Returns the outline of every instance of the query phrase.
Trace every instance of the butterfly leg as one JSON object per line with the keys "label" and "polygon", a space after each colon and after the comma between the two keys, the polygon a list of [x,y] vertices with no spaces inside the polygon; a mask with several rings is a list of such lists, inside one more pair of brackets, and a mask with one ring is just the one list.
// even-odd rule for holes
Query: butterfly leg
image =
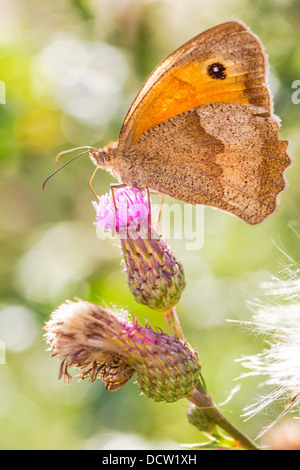
{"label": "butterfly leg", "polygon": [[123,188],[121,187],[126,187],[127,185],[123,183],[120,183],[116,184],[111,184],[110,187],[111,192],[114,206],[115,207],[115,211],[117,211],[117,207],[115,198],[114,189]]}
{"label": "butterfly leg", "polygon": [[[163,204],[164,202],[164,194],[163,194],[159,191],[147,188],[148,194],[148,198],[150,201],[150,193],[155,194],[161,194],[162,196],[159,211],[158,217],[156,225],[156,229],[158,232],[158,228],[161,216]],[[150,203],[149,205],[149,214],[150,212]]]}
{"label": "butterfly leg", "polygon": [[160,220],[162,212],[162,210],[164,202],[164,194],[162,194],[162,195],[159,211],[158,215],[157,222],[156,230],[158,231]]}
{"label": "butterfly leg", "polygon": [[98,195],[97,195],[92,186],[92,181],[97,171],[100,167],[98,166],[96,166],[95,170],[94,170],[92,175],[89,181],[89,186],[91,190],[96,198],[97,199],[99,199]]}
{"label": "butterfly leg", "polygon": [[119,188],[126,187],[126,184],[122,183],[118,183],[116,184],[112,184],[110,185],[110,189],[114,206],[115,210],[113,223],[112,228],[112,234],[114,235],[115,233],[116,217],[118,207],[117,209],[117,207],[114,190]]}
{"label": "butterfly leg", "polygon": [[150,191],[148,187],[145,189],[147,190],[148,204],[148,235],[150,234],[151,237],[151,204]]}

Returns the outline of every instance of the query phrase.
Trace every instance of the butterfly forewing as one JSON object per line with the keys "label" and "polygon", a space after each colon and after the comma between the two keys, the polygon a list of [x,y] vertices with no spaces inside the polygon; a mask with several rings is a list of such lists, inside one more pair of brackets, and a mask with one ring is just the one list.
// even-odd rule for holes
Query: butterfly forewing
{"label": "butterfly forewing", "polygon": [[250,32],[247,27],[240,22],[232,21],[215,27],[195,37],[173,53],[158,66],[147,80],[134,101],[124,121],[119,140],[120,152],[133,146],[144,132],[160,123],[165,121],[176,115],[204,104],[216,102],[235,102],[243,104],[256,104],[270,110],[270,98],[268,89],[265,85],[266,63],[265,55],[259,39]]}

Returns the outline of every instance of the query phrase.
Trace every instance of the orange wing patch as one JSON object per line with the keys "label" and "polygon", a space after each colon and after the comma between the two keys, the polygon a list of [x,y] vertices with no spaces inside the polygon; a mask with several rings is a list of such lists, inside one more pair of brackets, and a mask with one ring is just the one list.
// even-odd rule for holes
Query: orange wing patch
{"label": "orange wing patch", "polygon": [[258,38],[248,31],[247,27],[241,23],[233,21],[213,28],[195,37],[172,54],[159,65],[150,76],[133,103],[124,121],[119,140],[119,148],[121,152],[133,146],[144,132],[176,115],[205,104],[218,102],[227,103],[253,104],[263,107],[271,113],[270,95],[265,83],[266,61],[262,46]]}

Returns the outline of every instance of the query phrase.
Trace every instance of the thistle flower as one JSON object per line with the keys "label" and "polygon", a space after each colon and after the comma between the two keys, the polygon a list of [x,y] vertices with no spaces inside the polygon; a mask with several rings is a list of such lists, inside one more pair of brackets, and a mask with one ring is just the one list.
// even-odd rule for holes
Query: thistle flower
{"label": "thistle flower", "polygon": [[149,214],[149,203],[146,193],[134,188],[126,188],[116,192],[115,198],[117,207],[116,212],[111,194],[101,197],[98,204],[93,202],[96,213],[96,225],[106,229],[114,231],[119,235],[129,287],[137,302],[157,310],[166,311],[172,308],[179,300],[185,285],[185,280],[183,267],[163,240],[152,227],[148,228]]}
{"label": "thistle flower", "polygon": [[253,376],[260,376],[265,378],[261,385],[271,390],[264,395],[260,396],[256,402],[246,407],[244,416],[251,417],[276,403],[281,402],[281,411],[272,423],[262,430],[260,437],[290,411],[296,410],[300,403],[300,364],[299,360],[300,354],[300,284],[296,278],[296,273],[289,271],[292,275],[288,280],[274,279],[270,282],[265,282],[263,286],[265,295],[269,294],[272,300],[266,305],[265,300],[251,304],[255,311],[252,321],[244,322],[251,330],[263,335],[267,346],[261,353],[240,359],[244,367],[251,371],[242,375],[242,377]]}
{"label": "thistle flower", "polygon": [[45,327],[46,337],[54,356],[58,356],[62,360],[60,368],[60,377],[64,376],[67,383],[71,378],[68,370],[71,365],[81,369],[81,373],[76,376],[82,379],[88,378],[92,381],[99,379],[105,382],[107,390],[116,390],[122,387],[135,372],[142,393],[156,401],[172,402],[184,397],[188,397],[198,383],[200,368],[197,354],[188,343],[175,336],[171,337],[164,333],[153,330],[149,325],[142,327],[135,321],[129,321],[127,312],[107,309],[98,305],[83,301],[66,301],[53,312]]}

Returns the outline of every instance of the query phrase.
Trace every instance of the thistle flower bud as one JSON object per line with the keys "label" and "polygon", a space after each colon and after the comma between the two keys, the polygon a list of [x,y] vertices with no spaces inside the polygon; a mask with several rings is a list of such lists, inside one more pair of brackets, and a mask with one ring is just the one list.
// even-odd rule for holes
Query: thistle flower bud
{"label": "thistle flower bud", "polygon": [[198,407],[191,403],[187,411],[187,418],[190,424],[194,425],[199,431],[206,433],[210,435],[213,435],[218,433],[216,423],[206,414],[204,410]]}
{"label": "thistle flower bud", "polygon": [[137,302],[156,310],[167,311],[176,305],[180,298],[185,286],[185,278],[182,266],[162,238],[156,232],[152,226],[150,231],[148,226],[149,216],[149,206],[146,194],[135,188],[126,188],[116,193],[117,213],[114,206],[112,197],[107,195],[100,198],[99,204],[93,203],[97,216],[97,225],[105,229],[114,230],[119,235],[129,287]]}
{"label": "thistle flower bud", "polygon": [[156,310],[165,311],[176,305],[180,298],[185,285],[185,280],[183,268],[180,262],[178,262],[161,237],[154,239],[153,238],[145,239],[141,237],[135,240],[129,239],[122,239],[121,244],[124,258],[125,270],[127,274],[129,287],[137,302]]}
{"label": "thistle flower bud", "polygon": [[104,382],[108,390],[116,390],[122,387],[135,372],[142,393],[156,401],[172,402],[184,397],[189,397],[198,382],[200,367],[197,354],[188,343],[175,336],[171,337],[166,334],[152,329],[149,325],[142,327],[135,321],[128,321],[127,312],[113,311],[85,301],[72,302],[66,300],[51,316],[45,327],[46,337],[54,356],[59,356],[61,360],[60,375],[65,377],[66,382],[70,381],[71,377],[68,371],[69,366],[74,366],[82,370],[78,377],[82,379],[87,378],[94,382],[97,378]]}

